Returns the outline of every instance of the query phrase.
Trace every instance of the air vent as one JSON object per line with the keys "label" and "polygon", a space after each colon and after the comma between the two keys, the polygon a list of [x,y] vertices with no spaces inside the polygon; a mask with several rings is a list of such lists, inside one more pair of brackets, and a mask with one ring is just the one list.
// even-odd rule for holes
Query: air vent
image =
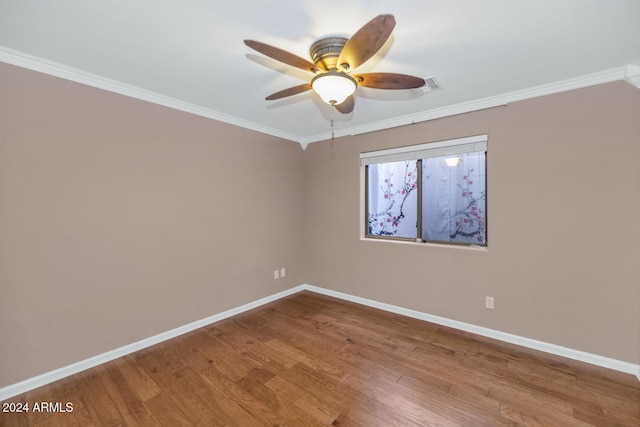
{"label": "air vent", "polygon": [[429,78],[425,78],[426,86],[427,86],[432,90],[440,89],[440,86],[438,82],[436,81],[435,77],[427,77]]}
{"label": "air vent", "polygon": [[424,78],[426,84],[420,88],[410,89],[409,92],[414,95],[421,95],[429,92],[433,90],[438,90],[442,88],[435,78],[434,76]]}

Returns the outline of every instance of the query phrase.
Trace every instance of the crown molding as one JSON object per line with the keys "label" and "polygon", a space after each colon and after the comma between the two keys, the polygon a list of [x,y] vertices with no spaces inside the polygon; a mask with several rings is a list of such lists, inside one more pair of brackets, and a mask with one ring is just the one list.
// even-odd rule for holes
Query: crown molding
{"label": "crown molding", "polygon": [[38,57],[0,46],[0,61],[67,80],[127,96],[136,99],[178,110],[270,135],[300,143],[300,136],[277,129],[265,126],[214,110],[209,109],[124,83]]}
{"label": "crown molding", "polygon": [[626,66],[624,80],[636,87],[640,89],[640,65],[630,64]]}
{"label": "crown molding", "polygon": [[[529,88],[443,107],[432,109],[417,113],[371,123],[364,125],[335,130],[334,137],[353,136],[401,126],[409,125],[440,118],[476,111],[508,105],[509,103],[562,92],[620,80],[626,80],[637,87],[640,82],[640,67],[632,65],[627,65],[556,82],[537,86]],[[302,138],[301,142],[308,144],[314,142],[326,140],[331,138],[331,133],[328,132]]]}
{"label": "crown molding", "polygon": [[505,106],[509,103],[619,80],[624,80],[640,89],[640,66],[631,64],[556,82],[448,106],[428,110],[417,113],[374,122],[363,125],[337,129],[332,133],[326,132],[310,136],[297,135],[196,105],[84,71],[38,57],[0,46],[0,61],[21,67],[148,102],[215,120],[299,143],[304,150],[311,143],[347,136],[353,136],[422,122],[495,107]]}

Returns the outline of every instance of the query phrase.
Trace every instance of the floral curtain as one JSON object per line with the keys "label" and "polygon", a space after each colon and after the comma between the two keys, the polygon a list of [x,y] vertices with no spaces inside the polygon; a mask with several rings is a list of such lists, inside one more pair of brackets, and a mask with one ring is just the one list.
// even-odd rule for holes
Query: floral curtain
{"label": "floral curtain", "polygon": [[417,220],[417,186],[416,179],[417,175],[416,160],[396,162],[368,165],[368,234],[372,235],[412,238],[417,238],[416,224]]}
{"label": "floral curtain", "polygon": [[485,152],[476,152],[456,156],[459,164],[452,166],[447,165],[444,157],[438,157],[423,159],[422,164],[422,240],[468,243],[482,245],[486,243],[486,207]]}
{"label": "floral curtain", "polygon": [[[381,236],[411,238],[417,238],[417,192],[422,191],[422,211],[421,238],[426,241],[439,241],[465,243],[482,245],[486,244],[486,205],[485,152],[474,152],[455,156],[426,158],[422,160],[422,178],[420,183],[417,182],[417,164],[416,160],[372,164],[368,166],[368,185],[367,200],[368,234]],[[445,158],[457,158],[457,165],[447,165]]]}

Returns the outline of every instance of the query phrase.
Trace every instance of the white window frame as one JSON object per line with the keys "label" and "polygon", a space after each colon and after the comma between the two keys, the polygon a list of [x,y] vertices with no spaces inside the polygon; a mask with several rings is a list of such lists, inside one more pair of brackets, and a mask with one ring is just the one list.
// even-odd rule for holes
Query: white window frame
{"label": "white window frame", "polygon": [[[437,157],[442,157],[481,151],[487,152],[488,138],[487,134],[478,135],[421,144],[367,152],[360,153],[361,174],[360,208],[360,239],[370,241],[380,241],[406,243],[414,243],[409,239],[402,239],[367,236],[366,231],[366,216],[367,211],[366,200],[366,166],[375,164]],[[440,242],[425,242],[418,236],[414,242],[423,245],[435,245],[486,249],[488,245],[462,245]]]}

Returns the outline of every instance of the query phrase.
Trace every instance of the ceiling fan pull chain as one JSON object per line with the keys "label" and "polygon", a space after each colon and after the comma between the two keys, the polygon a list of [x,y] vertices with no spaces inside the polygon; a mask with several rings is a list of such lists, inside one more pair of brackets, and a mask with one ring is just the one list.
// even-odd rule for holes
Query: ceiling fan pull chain
{"label": "ceiling fan pull chain", "polygon": [[331,139],[333,142],[334,138],[334,116],[333,105],[331,108],[331,122],[330,120],[331,126]]}

